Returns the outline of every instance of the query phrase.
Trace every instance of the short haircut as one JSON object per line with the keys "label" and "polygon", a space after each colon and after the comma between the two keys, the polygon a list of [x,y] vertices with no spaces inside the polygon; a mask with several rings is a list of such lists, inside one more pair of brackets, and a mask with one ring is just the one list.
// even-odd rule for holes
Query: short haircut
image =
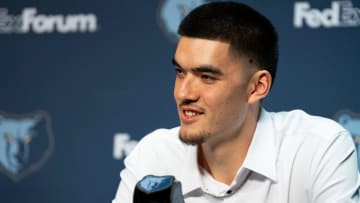
{"label": "short haircut", "polygon": [[249,57],[251,63],[254,62],[261,69],[267,70],[271,75],[273,80],[274,80],[276,73],[278,57],[278,39],[276,31],[271,22],[261,14],[252,8],[242,3],[228,2],[211,2],[198,7],[191,11],[182,21],[177,32],[182,36],[213,40],[217,40],[228,43],[237,56],[245,55]]}

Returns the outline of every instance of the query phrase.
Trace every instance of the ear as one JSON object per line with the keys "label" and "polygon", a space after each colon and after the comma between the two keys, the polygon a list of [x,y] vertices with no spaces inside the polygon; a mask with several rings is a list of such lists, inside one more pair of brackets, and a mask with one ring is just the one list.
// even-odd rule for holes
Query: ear
{"label": "ear", "polygon": [[249,85],[249,91],[248,102],[249,104],[253,104],[259,101],[260,101],[268,95],[272,82],[272,78],[270,73],[266,70],[260,70],[255,72],[250,80]]}

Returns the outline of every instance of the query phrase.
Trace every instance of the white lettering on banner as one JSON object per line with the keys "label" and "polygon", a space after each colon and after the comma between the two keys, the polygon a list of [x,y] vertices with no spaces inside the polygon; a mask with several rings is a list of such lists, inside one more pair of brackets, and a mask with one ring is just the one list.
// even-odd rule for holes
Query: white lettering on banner
{"label": "white lettering on banner", "polygon": [[135,140],[130,140],[130,135],[126,133],[117,133],[116,135],[115,133],[114,140],[113,155],[114,159],[119,160],[127,156],[133,149],[137,144],[139,142]]}
{"label": "white lettering on banner", "polygon": [[32,31],[37,34],[52,33],[56,32],[64,34],[69,33],[74,33],[78,32],[82,33],[87,32],[93,32],[97,31],[97,18],[95,14],[79,14],[59,15],[61,14],[53,15],[49,15],[37,14],[37,8],[24,8],[21,15],[15,16],[8,14],[8,10],[5,8],[0,8],[0,34],[23,33],[28,33]]}
{"label": "white lettering on banner", "polygon": [[321,11],[320,9],[311,8],[309,2],[296,2],[294,6],[294,25],[296,28],[300,28],[306,25],[311,28],[318,28],[322,26],[326,28],[343,27],[351,27],[360,26],[360,9],[353,6],[352,1],[332,1],[331,8],[327,8]]}

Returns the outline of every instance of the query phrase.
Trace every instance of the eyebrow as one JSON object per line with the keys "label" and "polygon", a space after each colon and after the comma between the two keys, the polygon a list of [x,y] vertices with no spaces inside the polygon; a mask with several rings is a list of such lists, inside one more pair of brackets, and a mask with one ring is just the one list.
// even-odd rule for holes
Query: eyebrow
{"label": "eyebrow", "polygon": [[[219,68],[209,65],[205,65],[203,66],[202,66],[190,68],[192,72],[199,73],[208,73],[220,76],[224,74],[223,73]],[[183,67],[179,65],[179,64],[175,59],[175,58],[172,59],[172,63],[175,67],[176,66],[182,69],[183,69]]]}

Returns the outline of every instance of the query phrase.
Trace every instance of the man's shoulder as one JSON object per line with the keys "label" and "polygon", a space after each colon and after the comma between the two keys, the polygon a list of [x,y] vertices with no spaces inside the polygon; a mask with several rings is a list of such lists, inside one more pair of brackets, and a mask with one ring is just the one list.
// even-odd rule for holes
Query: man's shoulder
{"label": "man's shoulder", "polygon": [[302,166],[295,169],[301,168],[302,171],[306,167],[309,171],[315,169],[324,165],[329,164],[333,166],[340,163],[355,150],[351,135],[338,123],[330,119],[323,117],[311,115],[301,110],[294,110],[287,112],[271,113],[270,112],[275,131],[276,140],[279,152],[281,153],[280,160],[286,160],[290,162],[296,160],[293,164],[299,164]]}
{"label": "man's shoulder", "polygon": [[181,177],[182,173],[181,168],[186,158],[186,146],[182,143],[178,137],[179,127],[177,127],[170,129],[157,129],[148,134],[143,137],[131,152],[124,160],[125,169],[122,170],[120,175],[123,183],[121,187],[129,189],[134,188],[136,183],[146,175],[155,175],[159,176],[168,175],[173,175],[176,177]]}
{"label": "man's shoulder", "polygon": [[167,159],[167,158],[172,156],[174,157],[179,155],[177,154],[182,154],[186,147],[186,145],[182,143],[178,136],[179,131],[179,127],[173,127],[175,128],[167,129],[163,128],[155,130],[144,136],[139,142],[130,155],[133,155],[143,157],[163,159]]}
{"label": "man's shoulder", "polygon": [[323,117],[309,114],[302,110],[297,109],[292,111],[276,112],[277,113],[271,112],[270,114],[272,118],[274,126],[279,129],[283,132],[288,135],[298,135],[300,134],[305,136],[307,135],[320,138],[321,139],[330,140],[335,139],[342,134],[348,134],[346,130],[339,124],[333,120],[328,118]]}
{"label": "man's shoulder", "polygon": [[178,137],[179,129],[179,127],[173,127],[175,128],[168,129],[164,128],[160,128],[153,131],[144,136],[140,141],[139,144],[147,145],[148,144],[181,144],[181,142]]}

